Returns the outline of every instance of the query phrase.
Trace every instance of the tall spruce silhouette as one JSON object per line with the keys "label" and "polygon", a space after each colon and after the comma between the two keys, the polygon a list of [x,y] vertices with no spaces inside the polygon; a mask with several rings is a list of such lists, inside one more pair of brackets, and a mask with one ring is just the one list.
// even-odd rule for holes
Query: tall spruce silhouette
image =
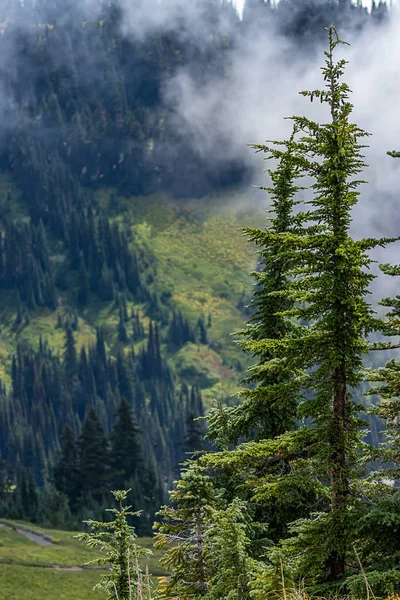
{"label": "tall spruce silhouette", "polygon": [[[294,501],[307,506],[307,498],[320,498],[308,508],[319,516],[300,520],[292,529],[293,535],[286,542],[292,557],[296,556],[299,573],[307,572],[317,582],[339,582],[344,576],[355,533],[354,511],[358,501],[353,491],[362,473],[362,454],[364,446],[360,440],[364,425],[359,415],[361,406],[351,393],[363,381],[363,358],[371,348],[367,336],[383,328],[366,299],[371,279],[369,251],[379,245],[384,246],[392,239],[353,239],[349,231],[354,207],[358,202],[360,180],[356,177],[365,167],[361,142],[368,134],[350,121],[353,106],[349,101],[350,89],[342,80],[346,60],[333,61],[335,50],[344,44],[333,27],[329,27],[329,45],[322,70],[325,89],[300,92],[311,101],[317,100],[328,107],[329,121],[321,124],[306,117],[292,117],[297,134],[291,145],[291,161],[299,174],[312,180],[306,203],[293,217],[293,228],[278,233],[274,227],[263,232],[256,231],[249,236],[268,251],[275,250],[276,264],[283,259],[287,267],[287,285],[270,292],[269,297],[288,303],[280,310],[269,315],[267,306],[260,307],[265,320],[278,316],[305,324],[297,336],[289,325],[279,337],[250,326],[247,348],[263,358],[250,372],[250,380],[259,373],[265,377],[285,373],[277,385],[271,380],[264,386],[242,393],[248,398],[246,410],[250,416],[261,396],[273,398],[276,409],[295,396],[298,407],[290,415],[301,420],[301,427],[279,432],[275,437],[239,445],[233,452],[226,451],[201,460],[217,470],[219,465],[223,468],[239,469],[242,464],[252,464],[252,474],[259,464],[263,474],[258,480],[250,476],[253,498],[258,504],[270,506],[273,501],[283,510]],[[282,160],[287,153],[287,142],[283,151],[277,145],[256,147]],[[232,424],[225,418],[221,432],[228,431],[227,442],[234,440],[229,434]]]}

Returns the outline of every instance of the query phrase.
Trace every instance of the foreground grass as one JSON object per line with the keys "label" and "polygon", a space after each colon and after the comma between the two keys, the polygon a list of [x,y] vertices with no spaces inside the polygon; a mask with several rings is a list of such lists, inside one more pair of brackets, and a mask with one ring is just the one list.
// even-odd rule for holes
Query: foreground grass
{"label": "foreground grass", "polygon": [[[53,544],[49,546],[42,546],[23,536],[14,529],[0,527],[0,563],[37,566],[45,566],[54,565],[64,567],[81,566],[93,559],[96,554],[90,549],[76,539],[76,532],[70,532],[57,530],[45,529],[26,523],[14,521],[3,521],[3,523],[8,524],[15,528],[21,528],[34,531],[39,530],[44,534],[51,537]],[[149,568],[155,574],[162,573],[158,567],[158,553],[151,557],[148,562]],[[146,537],[139,540],[140,545],[152,549],[152,538]]]}
{"label": "foreground grass", "polygon": [[[54,531],[40,528],[40,531],[52,537],[53,543],[51,546],[42,546],[23,536],[15,530],[0,527],[0,563],[36,566],[42,566],[57,565],[62,567],[79,566],[83,565],[93,558],[93,553],[77,540],[72,532]],[[32,525],[22,524],[27,529],[36,530]],[[20,526],[20,523],[15,523],[16,526]]]}
{"label": "foreground grass", "polygon": [[[55,600],[87,600],[105,597],[103,593],[91,591],[93,587],[99,580],[102,570],[84,567],[97,554],[78,541],[75,537],[75,532],[69,532],[39,528],[26,523],[2,521],[15,529],[0,527],[0,600]],[[53,542],[52,546],[42,546],[25,537],[15,530],[21,527],[31,531],[39,530],[52,538]],[[155,576],[164,574],[158,565],[160,553],[155,553],[147,562],[155,583]],[[152,538],[139,538],[139,542],[142,546],[152,549]]]}
{"label": "foreground grass", "polygon": [[98,581],[100,572],[96,570],[86,570],[74,572],[60,571],[48,568],[34,567],[28,567],[20,565],[8,565],[0,564],[0,600],[55,600],[90,600],[90,597],[94,600],[104,598],[104,594],[91,590]]}

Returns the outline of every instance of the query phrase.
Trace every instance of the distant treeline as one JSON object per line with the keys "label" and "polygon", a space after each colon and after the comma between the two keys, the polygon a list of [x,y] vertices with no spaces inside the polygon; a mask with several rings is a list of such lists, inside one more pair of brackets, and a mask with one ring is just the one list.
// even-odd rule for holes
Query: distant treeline
{"label": "distant treeline", "polygon": [[[98,514],[109,488],[132,487],[132,501],[136,509],[143,509],[145,513],[139,524],[140,531],[149,533],[155,512],[163,500],[166,488],[176,474],[186,452],[197,451],[203,447],[203,427],[194,420],[205,414],[199,385],[178,387],[174,374],[161,353],[159,327],[151,323],[140,352],[119,352],[114,361],[107,352],[102,331],[98,330],[95,344],[77,351],[72,325],[67,321],[63,356],[56,355],[46,344],[40,342],[38,350],[19,348],[12,362],[12,386],[9,391],[1,384],[0,407],[0,450],[4,460],[1,469],[0,502],[3,516],[33,520],[42,519],[54,524],[66,526],[77,523],[85,515]],[[183,335],[196,336],[192,330],[184,334],[178,331],[179,318],[175,316],[167,335],[178,344],[184,341]],[[139,317],[134,314],[123,319],[124,326],[145,335]],[[23,500],[29,489],[32,501]],[[48,503],[48,495],[58,500]]]}

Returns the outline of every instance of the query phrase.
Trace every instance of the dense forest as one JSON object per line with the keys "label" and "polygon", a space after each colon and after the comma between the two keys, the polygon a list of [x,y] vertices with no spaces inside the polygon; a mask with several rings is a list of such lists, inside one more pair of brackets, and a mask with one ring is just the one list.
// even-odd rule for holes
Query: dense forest
{"label": "dense forest", "polygon": [[[390,16],[386,2],[374,3],[370,11],[347,0],[283,0],[278,4],[261,0],[247,0],[241,20],[230,2],[215,0],[189,0],[172,11],[174,18],[167,21],[159,2],[138,3],[138,20],[131,28],[125,3],[111,2],[88,3],[9,0],[0,8],[0,169],[5,181],[0,202],[0,294],[12,315],[10,329],[15,343],[12,356],[4,357],[0,396],[1,508],[3,516],[27,519],[65,527],[77,526],[83,518],[103,513],[106,489],[131,487],[133,508],[145,511],[137,523],[140,533],[150,533],[154,514],[163,501],[186,453],[205,449],[205,426],[195,419],[204,415],[202,393],[196,377],[178,377],[171,359],[187,344],[210,347],[211,314],[186,315],[171,297],[171,290],[160,287],[157,260],[151,245],[137,238],[117,215],[119,198],[145,197],[161,191],[182,202],[248,184],[249,166],[242,159],[204,154],[188,133],[165,90],[167,82],[184,69],[198,82],[223,80],[231,67],[232,53],[254,35],[279,35],[297,49],[299,62],[316,53],[325,39],[325,26],[333,22],[354,39],[367,27],[380,27]],[[276,424],[268,413],[262,420],[240,416],[240,408],[226,442],[233,444],[245,437],[259,439],[270,429],[277,434],[293,424],[294,414]],[[77,347],[76,338],[85,312],[97,310],[105,306],[117,316],[113,334],[96,322],[95,338]],[[45,310],[54,315],[55,329],[63,343],[61,352],[39,337],[28,344],[22,333]],[[254,311],[244,298],[240,305],[243,319]],[[260,384],[255,374],[246,381],[250,390]],[[144,16],[160,12],[160,18],[149,24]],[[235,364],[237,380],[243,375],[241,364]],[[101,190],[112,190],[106,203]],[[275,523],[276,531],[287,524]]]}

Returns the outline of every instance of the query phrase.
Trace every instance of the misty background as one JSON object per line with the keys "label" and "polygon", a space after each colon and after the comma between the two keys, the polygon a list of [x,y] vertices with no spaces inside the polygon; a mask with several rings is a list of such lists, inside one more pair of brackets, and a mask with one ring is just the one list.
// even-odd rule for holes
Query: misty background
{"label": "misty background", "polygon": [[[107,42],[93,43],[93,27],[112,25],[112,36],[118,36],[119,52],[112,67],[118,87],[125,96],[120,112],[129,110],[129,104],[137,105],[137,97],[144,97],[139,108],[144,112],[155,108],[163,122],[164,132],[160,132],[160,124],[145,115],[137,115],[141,130],[135,137],[127,127],[127,136],[117,149],[115,140],[107,143],[119,157],[113,174],[120,176],[126,152],[144,162],[143,171],[151,170],[150,181],[131,186],[130,192],[146,193],[160,188],[182,196],[199,196],[224,186],[263,182],[261,156],[255,156],[248,144],[284,137],[291,125],[283,118],[294,114],[315,114],[316,108],[297,94],[302,89],[322,86],[319,70],[323,57],[321,49],[326,37],[324,27],[332,22],[351,46],[342,52],[349,63],[346,78],[353,90],[354,119],[372,135],[367,155],[370,166],[367,177],[370,183],[362,211],[363,228],[387,234],[393,230],[393,219],[382,220],[382,202],[385,197],[390,205],[397,186],[397,165],[386,156],[386,150],[396,148],[400,117],[397,109],[400,21],[399,12],[383,3],[373,4],[373,15],[359,3],[356,7],[349,1],[327,2],[323,0],[283,1],[279,3],[252,0],[235,4],[243,16],[241,21],[231,3],[217,0],[123,0],[117,3],[69,0],[64,2],[6,0],[0,7],[0,50],[0,141],[3,152],[2,168],[9,168],[16,132],[25,135],[29,127],[35,139],[50,144],[46,151],[50,156],[55,150],[72,154],[77,142],[67,138],[68,123],[59,124],[50,111],[57,112],[55,107],[38,107],[36,91],[44,75],[41,69],[47,54],[50,74],[58,71],[58,82],[51,82],[56,102],[62,102],[63,81],[71,78],[90,89],[100,104],[109,94],[104,65],[109,60]],[[144,46],[171,43],[173,39],[181,52],[180,58],[155,74],[150,61],[143,65]],[[181,158],[180,146],[187,149],[198,169],[181,162],[182,173],[175,172],[175,162]],[[89,127],[83,116],[70,111],[71,119],[79,120],[84,131],[83,145],[91,146]],[[58,55],[56,41],[52,47],[55,25],[69,50]],[[29,47],[42,36],[48,47],[29,53]],[[82,164],[81,168],[90,176],[90,166]],[[100,170],[113,169],[112,165],[99,165]],[[380,219],[375,219],[378,196]],[[132,87],[131,78],[141,81]]]}
{"label": "misty background", "polygon": [[[342,49],[342,54],[349,62],[345,77],[353,91],[354,120],[370,134],[365,185],[354,225],[356,235],[398,235],[396,213],[399,166],[385,152],[398,146],[399,114],[400,15],[395,3],[354,3],[349,0],[284,0],[278,2],[251,0],[147,0],[93,1],[5,0],[0,9],[0,168],[12,173],[26,195],[37,187],[49,197],[37,207],[35,217],[47,220],[53,195],[33,157],[71,181],[64,202],[73,205],[73,186],[116,186],[121,194],[146,194],[161,191],[184,199],[236,188],[247,190],[248,197],[265,203],[261,193],[252,190],[251,185],[267,184],[262,156],[253,152],[248,145],[287,136],[291,126],[285,117],[299,113],[323,120],[327,116],[316,103],[312,105],[297,93],[302,89],[321,87],[320,69],[326,37],[324,27],[333,23],[350,46]],[[16,157],[20,157],[25,168],[15,169]]]}

